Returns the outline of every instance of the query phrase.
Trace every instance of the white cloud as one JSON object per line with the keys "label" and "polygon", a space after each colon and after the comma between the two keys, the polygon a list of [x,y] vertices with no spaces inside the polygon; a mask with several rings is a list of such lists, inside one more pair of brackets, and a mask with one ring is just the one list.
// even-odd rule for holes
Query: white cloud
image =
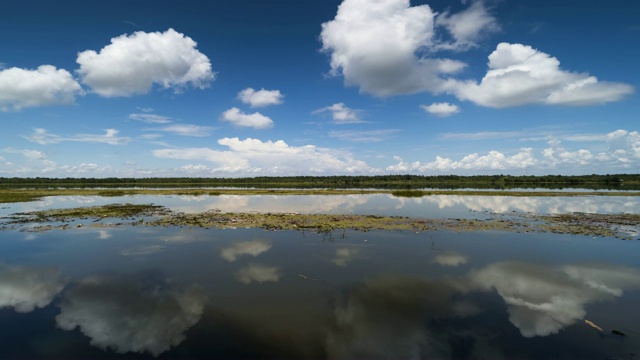
{"label": "white cloud", "polygon": [[176,124],[158,128],[154,128],[150,130],[159,131],[170,133],[176,135],[192,137],[205,137],[210,135],[213,130],[213,127],[195,125],[189,124]]}
{"label": "white cloud", "polygon": [[128,143],[131,139],[128,137],[119,137],[116,135],[120,132],[115,129],[106,129],[104,135],[84,134],[79,134],[66,137],[50,133],[46,130],[41,128],[36,128],[33,135],[24,137],[28,140],[42,145],[55,144],[63,142],[78,142],[101,143],[112,145],[120,145]]}
{"label": "white cloud", "polygon": [[543,150],[542,152],[547,164],[552,167],[555,167],[559,165],[588,165],[594,157],[590,151],[585,149],[581,149],[574,152],[571,152],[562,147],[559,140],[554,139],[549,141],[550,147]]}
{"label": "white cloud", "polygon": [[206,299],[199,289],[193,287],[185,289],[175,289],[167,283],[152,284],[146,279],[136,279],[120,277],[88,277],[66,293],[63,301],[60,305],[60,314],[55,317],[58,328],[69,331],[77,327],[85,335],[91,339],[91,344],[102,349],[112,349],[118,353],[136,352],[140,353],[148,352],[156,356],[181,343],[185,338],[184,332],[199,321],[204,310]]}
{"label": "white cloud", "polygon": [[171,123],[172,119],[168,117],[160,115],[147,113],[143,113],[141,114],[131,114],[129,115],[129,119],[151,124],[160,124]]}
{"label": "white cloud", "polygon": [[449,158],[444,158],[437,155],[435,160],[424,164],[418,161],[411,163],[406,163],[400,159],[397,164],[387,167],[387,171],[398,172],[416,171],[421,172],[432,170],[442,171],[463,170],[498,170],[521,169],[537,165],[539,161],[535,159],[532,152],[533,148],[523,148],[520,152],[512,156],[508,156],[501,152],[494,150],[489,151],[486,155],[481,155],[474,153],[466,156],[459,161],[455,161]]}
{"label": "white cloud", "polygon": [[269,250],[272,246],[271,241],[260,239],[249,241],[237,242],[232,245],[228,247],[223,248],[220,252],[221,257],[229,262],[235,262],[239,256],[246,255],[250,255],[255,257]]}
{"label": "white cloud", "polygon": [[36,70],[31,70],[14,67],[7,69],[0,69],[0,111],[17,111],[24,108],[53,105],[69,105],[74,103],[76,96],[83,95],[83,91],[80,85],[69,72],[63,69],[58,69],[51,65],[41,65]]}
{"label": "white cloud", "polygon": [[124,35],[111,39],[111,44],[104,47],[98,52],[91,49],[78,53],[77,61],[80,66],[78,72],[83,82],[99,95],[107,97],[128,96],[148,93],[154,84],[160,85],[164,88],[172,88],[177,92],[182,91],[185,87],[206,88],[215,77],[212,71],[210,60],[196,49],[196,42],[190,38],[172,29],[162,32],[154,32],[150,33],[138,32],[128,36]]}
{"label": "white cloud", "polygon": [[42,152],[37,150],[19,149],[13,148],[6,148],[2,151],[8,153],[20,154],[31,160],[38,160],[45,159],[46,155]]}
{"label": "white cloud", "polygon": [[436,116],[443,117],[447,117],[455,114],[460,112],[460,108],[457,105],[444,102],[440,103],[433,103],[427,106],[425,105],[421,105],[421,108],[427,112]]}
{"label": "white cloud", "polygon": [[273,121],[268,117],[261,114],[257,112],[252,114],[248,114],[242,113],[238,108],[234,107],[223,113],[221,119],[229,122],[236,126],[247,127],[252,127],[256,129],[264,129],[269,128],[273,126]]}
{"label": "white cloud", "polygon": [[332,113],[332,117],[335,124],[344,124],[361,123],[363,122],[360,118],[358,114],[358,110],[351,109],[341,102],[342,103],[337,103],[330,106],[313,111],[312,114],[316,114],[328,111]]}
{"label": "white cloud", "polygon": [[458,72],[466,66],[463,62],[447,59],[428,58],[422,55],[433,49],[436,43],[434,27],[435,14],[428,5],[410,6],[409,0],[343,0],[334,19],[322,25],[321,39],[323,45],[322,49],[331,55],[330,63],[333,75],[343,74],[346,85],[359,86],[360,91],[379,96],[387,96],[428,91],[438,92],[445,89],[445,81],[440,76]]}
{"label": "white cloud", "polygon": [[[605,134],[590,134],[560,135],[556,137],[547,137],[547,147],[537,149],[529,148],[522,148],[518,153],[511,155],[493,149],[482,156],[478,153],[469,154],[458,160],[436,155],[435,160],[430,162],[405,162],[400,157],[396,157],[397,163],[386,168],[389,172],[414,172],[467,170],[471,171],[535,169],[542,173],[547,173],[552,169],[560,168],[577,170],[586,173],[592,173],[594,168],[609,172],[629,169],[640,165],[640,133],[636,131],[618,130]],[[479,140],[488,140],[524,136],[522,132],[498,132],[494,133],[464,134],[445,134],[444,139]],[[572,142],[581,142],[579,147],[568,150],[562,144],[560,139]]]}
{"label": "white cloud", "polygon": [[499,108],[529,104],[568,105],[591,105],[616,101],[633,92],[633,87],[629,85],[620,83],[600,82],[594,77],[587,74],[575,73],[560,69],[560,63],[556,58],[525,45],[519,44],[500,43],[495,50],[489,57],[489,70],[480,83],[473,81],[459,82],[451,89],[460,100],[468,100],[483,106]]}
{"label": "white cloud", "polygon": [[290,175],[300,175],[334,173],[368,173],[374,171],[365,162],[353,159],[351,155],[347,152],[315,147],[311,145],[296,147],[287,144],[281,140],[274,142],[248,138],[244,140],[237,138],[223,138],[218,140],[219,144],[228,147],[228,151],[223,151],[205,148],[159,149],[153,151],[153,155],[160,158],[164,158],[184,160],[203,160],[217,164],[216,168],[212,169],[213,172],[248,174],[260,173],[265,174]]}
{"label": "white cloud", "polygon": [[49,305],[53,300],[63,289],[66,283],[62,277],[58,269],[50,268],[35,268],[29,267],[11,266],[0,264],[0,309],[7,307],[11,307],[16,311],[22,313],[30,312],[37,308],[43,308]]}
{"label": "white cloud", "polygon": [[266,282],[278,282],[281,276],[280,270],[276,267],[272,266],[268,266],[256,264],[252,264],[239,270],[235,275],[236,280],[242,283],[247,285],[253,282],[263,283]]}
{"label": "white cloud", "polygon": [[263,89],[256,91],[252,88],[247,88],[238,93],[238,97],[243,103],[248,104],[252,107],[261,107],[280,104],[283,102],[283,96],[279,90],[267,90]]}
{"label": "white cloud", "polygon": [[451,43],[440,44],[439,46],[445,49],[458,50],[465,50],[471,47],[476,47],[479,38],[488,33],[498,31],[500,28],[496,20],[487,10],[483,1],[473,1],[469,8],[458,13],[451,15],[447,12],[440,14],[436,20],[436,25],[440,26],[444,26],[453,37],[455,41]]}
{"label": "white cloud", "polygon": [[338,138],[344,140],[358,142],[378,142],[383,141],[396,134],[400,132],[400,129],[381,129],[377,130],[367,130],[357,131],[353,130],[333,131],[329,132],[329,136],[334,138]]}
{"label": "white cloud", "polygon": [[[323,24],[321,33],[322,49],[331,56],[330,64],[332,76],[343,75],[346,86],[356,86],[363,92],[382,97],[423,92],[441,93],[446,92],[453,94],[461,100],[468,100],[482,106],[498,108],[528,104],[561,105],[590,105],[617,101],[635,90],[628,84],[600,81],[594,76],[562,70],[558,59],[525,45],[501,43],[489,57],[489,70],[480,83],[473,80],[463,81],[451,77],[468,66],[461,61],[439,57],[437,52],[445,50],[463,51],[478,46],[478,41],[485,35],[499,30],[500,26],[481,0],[471,2],[468,8],[454,14],[447,12],[438,15],[427,5],[411,6],[409,0],[343,0],[334,19]],[[445,28],[454,40],[448,42],[439,36],[438,27]]]}

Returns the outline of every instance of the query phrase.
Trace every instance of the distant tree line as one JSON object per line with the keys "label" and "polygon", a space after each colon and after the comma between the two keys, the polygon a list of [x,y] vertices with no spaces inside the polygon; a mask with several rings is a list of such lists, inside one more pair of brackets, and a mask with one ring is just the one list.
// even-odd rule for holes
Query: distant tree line
{"label": "distant tree line", "polygon": [[529,176],[489,175],[468,176],[450,175],[429,176],[408,175],[344,176],[300,176],[225,178],[193,178],[189,177],[149,178],[58,178],[36,177],[31,178],[9,177],[0,178],[0,187],[8,188],[31,187],[39,188],[46,187],[103,187],[107,188],[120,187],[152,187],[156,188],[189,187],[292,188],[338,188],[417,189],[429,188],[440,189],[457,189],[466,188],[489,189],[540,188],[549,189],[580,188],[591,189],[640,190],[640,174],[588,175],[565,176],[561,175]]}

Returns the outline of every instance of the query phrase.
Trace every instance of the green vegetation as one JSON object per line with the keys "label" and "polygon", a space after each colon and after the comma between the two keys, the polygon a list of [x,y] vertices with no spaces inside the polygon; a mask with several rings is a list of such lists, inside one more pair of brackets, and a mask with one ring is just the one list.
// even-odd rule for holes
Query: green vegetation
{"label": "green vegetation", "polygon": [[[164,207],[155,205],[112,204],[98,207],[83,207],[71,209],[58,209],[15,214],[2,220],[6,221],[0,229],[16,229],[27,224],[41,224],[49,222],[62,222],[59,226],[41,225],[24,229],[28,231],[45,231],[55,229],[70,229],[70,223],[80,220],[93,220],[91,226],[100,227],[131,225],[158,226],[166,227],[170,226],[224,229],[235,228],[261,228],[267,230],[289,230],[312,231],[329,234],[335,231],[348,229],[360,231],[381,230],[423,232],[436,230],[463,231],[484,231],[541,232],[595,236],[614,237],[624,239],[639,239],[636,226],[640,221],[640,214],[626,214],[604,215],[576,213],[550,216],[541,216],[528,214],[504,216],[496,214],[492,219],[431,219],[390,216],[276,213],[225,213],[215,210],[197,214],[175,213]],[[116,223],[102,221],[119,217],[122,221]],[[83,223],[77,223],[75,227],[83,227]]]}
{"label": "green vegetation", "polygon": [[557,175],[535,176],[487,175],[479,176],[469,176],[447,175],[438,176],[404,175],[354,176],[300,176],[278,177],[228,178],[43,178],[0,178],[0,188],[111,188],[115,187],[122,188],[144,187],[149,188],[222,187],[256,188],[321,189],[423,189],[427,188],[438,189],[462,189],[466,188],[491,189],[540,188],[555,189],[576,188],[595,189],[640,190],[640,174],[594,175],[566,176]]}

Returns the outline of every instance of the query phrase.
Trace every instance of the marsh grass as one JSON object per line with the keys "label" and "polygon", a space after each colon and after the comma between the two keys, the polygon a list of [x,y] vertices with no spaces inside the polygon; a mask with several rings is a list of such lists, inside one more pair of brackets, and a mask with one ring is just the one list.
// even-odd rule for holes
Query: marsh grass
{"label": "marsh grass", "polygon": [[[619,230],[625,228],[637,229],[640,222],[640,214],[614,214],[610,215],[577,213],[547,216],[528,214],[503,216],[499,215],[489,219],[435,219],[392,216],[358,215],[275,213],[235,212],[223,212],[215,210],[194,214],[176,213],[162,206],[150,204],[111,204],[102,206],[59,209],[19,213],[3,219],[14,228],[31,223],[61,222],[66,223],[78,220],[95,219],[93,226],[141,225],[159,227],[175,226],[193,228],[223,229],[246,228],[259,228],[270,231],[285,230],[314,231],[324,235],[328,239],[334,239],[334,232],[340,232],[344,235],[345,230],[368,231],[376,230],[426,232],[436,230],[445,230],[458,232],[477,231],[504,231],[520,233],[538,232],[592,236],[613,237],[630,240],[640,238],[635,234]],[[118,218],[126,221],[115,224],[107,224],[100,221],[108,218]],[[35,231],[51,230],[53,226],[33,227]]]}

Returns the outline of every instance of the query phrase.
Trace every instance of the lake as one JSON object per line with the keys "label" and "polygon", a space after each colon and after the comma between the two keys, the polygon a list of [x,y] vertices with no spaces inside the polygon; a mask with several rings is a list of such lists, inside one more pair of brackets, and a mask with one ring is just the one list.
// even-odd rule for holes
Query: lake
{"label": "lake", "polygon": [[[32,232],[32,223],[0,230],[0,358],[22,359],[45,358],[279,358],[536,359],[629,359],[640,352],[640,225],[626,227],[630,240],[607,237],[536,232],[431,230],[418,232],[377,230],[373,231],[337,230],[333,232],[249,229],[206,229],[184,226],[91,226],[116,221],[87,219],[71,222],[71,227]],[[379,195],[268,195],[76,197],[50,197],[38,202],[0,204],[0,218],[18,212],[124,203],[162,205],[175,212],[200,213],[207,211],[324,214],[358,214],[447,219],[486,219],[503,216],[586,213],[603,214],[640,214],[640,196],[528,197],[444,195],[407,198]]]}

